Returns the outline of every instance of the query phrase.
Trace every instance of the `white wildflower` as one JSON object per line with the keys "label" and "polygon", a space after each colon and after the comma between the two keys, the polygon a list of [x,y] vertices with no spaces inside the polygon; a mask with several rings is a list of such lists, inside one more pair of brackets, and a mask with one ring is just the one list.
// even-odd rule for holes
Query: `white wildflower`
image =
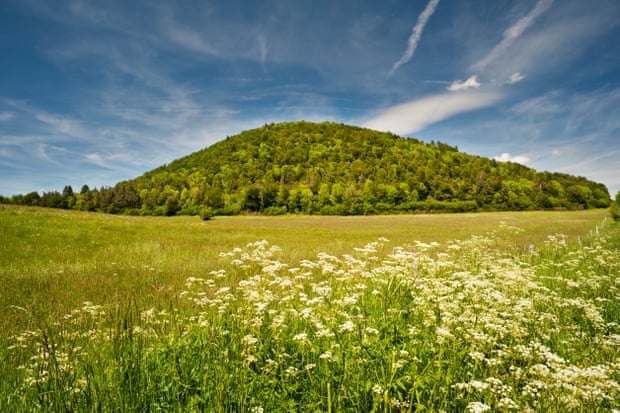
{"label": "white wildflower", "polygon": [[355,325],[351,320],[347,320],[347,321],[339,326],[340,331],[343,332],[345,331],[350,332],[354,331],[355,327]]}
{"label": "white wildflower", "polygon": [[297,375],[299,371],[296,367],[292,366],[289,366],[285,371],[286,374],[293,377]]}
{"label": "white wildflower", "polygon": [[307,335],[305,332],[304,333],[300,333],[295,335],[293,338],[294,341],[298,341],[304,344],[308,342]]}
{"label": "white wildflower", "polygon": [[242,343],[248,346],[256,344],[258,341],[259,340],[255,337],[251,335],[247,335],[242,338]]}
{"label": "white wildflower", "polygon": [[378,395],[376,396],[383,395],[384,391],[383,387],[381,385],[377,384],[375,384],[374,386],[373,384],[372,390],[373,394]]}
{"label": "white wildflower", "polygon": [[470,402],[467,406],[467,411],[468,411],[472,413],[481,413],[489,411],[491,408],[490,406],[485,404],[481,402]]}

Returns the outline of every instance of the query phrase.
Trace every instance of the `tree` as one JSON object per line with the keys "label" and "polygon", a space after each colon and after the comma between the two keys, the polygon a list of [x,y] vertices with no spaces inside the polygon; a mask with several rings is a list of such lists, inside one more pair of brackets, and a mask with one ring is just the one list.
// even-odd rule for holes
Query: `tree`
{"label": "tree", "polygon": [[66,185],[63,190],[62,197],[63,197],[63,201],[62,208],[72,208],[75,202],[74,193],[73,189],[70,185]]}
{"label": "tree", "polygon": [[40,201],[40,195],[36,192],[30,192],[23,197],[23,204],[25,205],[34,206],[38,206]]}
{"label": "tree", "polygon": [[249,211],[256,212],[260,211],[262,208],[262,202],[261,191],[256,187],[251,187],[246,191],[243,206],[244,209]]}
{"label": "tree", "polygon": [[180,207],[178,198],[176,194],[173,194],[168,197],[165,202],[164,208],[164,212],[166,216],[173,216],[179,211]]}
{"label": "tree", "polygon": [[610,212],[613,219],[617,221],[620,221],[620,192],[619,190],[615,197],[615,199],[610,208]]}
{"label": "tree", "polygon": [[62,194],[64,198],[68,198],[73,196],[74,194],[74,192],[71,186],[72,185],[66,185],[63,190],[63,192]]}

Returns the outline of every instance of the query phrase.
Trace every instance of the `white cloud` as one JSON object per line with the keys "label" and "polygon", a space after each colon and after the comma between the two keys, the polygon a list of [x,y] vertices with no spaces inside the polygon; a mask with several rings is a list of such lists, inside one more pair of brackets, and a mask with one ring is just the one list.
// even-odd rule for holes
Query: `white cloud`
{"label": "white cloud", "polygon": [[503,162],[512,162],[522,164],[526,164],[531,160],[528,156],[524,155],[512,155],[508,153],[502,153],[501,155],[497,156],[494,157],[495,160]]}
{"label": "white cloud", "polygon": [[89,163],[108,169],[117,169],[124,166],[141,166],[141,162],[137,160],[137,154],[127,152],[102,154],[99,152],[93,152],[82,155]]}
{"label": "white cloud", "polygon": [[543,95],[530,98],[520,102],[512,107],[511,110],[518,115],[523,115],[531,117],[547,116],[553,114],[559,114],[564,113],[568,110],[561,102],[562,97],[558,91],[552,91],[546,93]]}
{"label": "white cloud", "polygon": [[388,108],[373,118],[365,122],[364,126],[372,129],[388,131],[398,134],[403,134],[416,132],[431,124],[441,121],[457,114],[482,108],[490,105],[501,99],[502,95],[498,93],[471,91],[466,91],[459,93],[444,93],[423,98],[398,105]]}
{"label": "white cloud", "polygon": [[10,120],[14,117],[14,114],[10,112],[0,112],[0,122],[2,122]]}
{"label": "white cloud", "polygon": [[36,119],[52,127],[53,130],[58,133],[74,137],[86,137],[88,134],[87,130],[77,121],[71,119],[42,112],[35,112],[34,115]]}
{"label": "white cloud", "polygon": [[478,82],[476,75],[470,77],[465,81],[455,80],[448,88],[448,90],[453,91],[457,91],[466,90],[472,88],[478,88],[482,85]]}
{"label": "white cloud", "polygon": [[257,36],[256,40],[258,44],[260,55],[260,60],[263,65],[265,64],[267,55],[267,40],[265,36],[264,35],[261,35]]}
{"label": "white cloud", "polygon": [[200,52],[209,55],[217,55],[219,54],[217,50],[203,39],[199,33],[180,27],[170,25],[167,29],[167,33],[170,39],[178,45],[191,50]]}
{"label": "white cloud", "polygon": [[506,84],[514,84],[519,82],[523,80],[526,76],[520,73],[521,72],[515,72],[517,73],[513,73],[506,82]]}
{"label": "white cloud", "polygon": [[98,153],[91,153],[85,155],[86,160],[93,164],[106,168],[107,168],[111,167],[109,165],[102,156]]}
{"label": "white cloud", "polygon": [[525,16],[520,19],[513,25],[504,31],[502,41],[495,46],[487,56],[473,66],[474,69],[479,70],[483,69],[503,54],[513,43],[517,39],[524,33],[526,29],[532,25],[538,17],[546,11],[552,4],[554,0],[539,0],[534,8]]}
{"label": "white cloud", "polygon": [[416,23],[408,40],[408,46],[405,52],[399,61],[395,62],[389,74],[390,77],[398,68],[409,61],[413,56],[421,37],[423,31],[429,19],[434,12],[440,0],[430,0],[423,12],[419,15],[417,23]]}
{"label": "white cloud", "polygon": [[46,143],[42,143],[37,146],[35,153],[38,158],[50,163],[59,165],[63,163],[55,158],[61,157],[64,158],[69,151],[65,148],[54,145],[44,144]]}
{"label": "white cloud", "polygon": [[[68,138],[86,138],[91,136],[89,130],[78,120],[64,116],[47,112],[22,101],[7,101],[9,104],[22,113],[28,114],[38,121],[45,125],[45,131],[40,135],[36,136],[37,142],[43,138],[51,138],[65,140]],[[13,118],[13,114],[9,113],[7,120]]]}

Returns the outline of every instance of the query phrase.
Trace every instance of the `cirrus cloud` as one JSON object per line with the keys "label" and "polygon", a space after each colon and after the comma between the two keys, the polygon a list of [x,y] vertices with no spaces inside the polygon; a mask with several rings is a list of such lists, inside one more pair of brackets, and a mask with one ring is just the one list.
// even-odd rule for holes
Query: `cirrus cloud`
{"label": "cirrus cloud", "polygon": [[397,69],[411,59],[420,40],[424,29],[428,21],[434,12],[440,0],[430,0],[426,7],[420,15],[416,24],[412,30],[412,33],[408,40],[408,46],[401,59],[395,62],[389,74],[391,77]]}
{"label": "cirrus cloud", "polygon": [[372,129],[388,131],[398,134],[404,134],[417,132],[432,124],[462,113],[489,106],[502,99],[502,94],[497,92],[463,91],[458,93],[445,93],[426,97],[390,107],[386,109],[374,117],[365,122],[363,126]]}
{"label": "cirrus cloud", "polygon": [[14,114],[10,112],[0,112],[0,122],[8,121],[12,119],[14,116]]}
{"label": "cirrus cloud", "polygon": [[517,39],[522,36],[526,29],[530,27],[534,23],[537,18],[550,8],[554,0],[539,0],[535,6],[530,12],[504,31],[502,39],[491,51],[485,58],[478,62],[472,67],[476,70],[481,70],[490,64],[507,51],[514,42]]}

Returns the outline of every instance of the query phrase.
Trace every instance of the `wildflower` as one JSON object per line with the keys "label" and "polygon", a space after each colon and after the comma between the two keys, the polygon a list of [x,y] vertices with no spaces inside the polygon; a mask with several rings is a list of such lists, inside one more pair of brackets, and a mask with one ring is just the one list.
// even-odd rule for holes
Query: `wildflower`
{"label": "wildflower", "polygon": [[447,328],[442,327],[438,327],[436,330],[437,338],[439,343],[445,342],[446,339],[452,338],[454,337],[450,330]]}
{"label": "wildflower", "polygon": [[248,366],[252,364],[257,362],[257,360],[256,356],[252,355],[248,355],[244,361],[244,363],[247,367]]}
{"label": "wildflower", "polygon": [[347,331],[347,332],[351,332],[354,330],[355,326],[355,325],[352,321],[348,320],[347,321],[339,326],[340,331],[342,332]]}
{"label": "wildflower", "polygon": [[377,384],[375,384],[374,386],[373,384],[372,390],[373,394],[377,395],[378,396],[383,395],[384,391],[383,387],[381,385]]}
{"label": "wildflower", "polygon": [[507,397],[506,397],[499,399],[498,405],[501,409],[502,408],[509,410],[515,410],[519,409],[519,408],[518,404],[511,399]]}
{"label": "wildflower", "polygon": [[400,359],[392,363],[392,368],[393,370],[397,370],[403,367],[407,364],[408,361],[403,359]]}
{"label": "wildflower", "polygon": [[346,296],[342,301],[344,305],[349,305],[358,303],[357,302],[357,297],[353,296]]}
{"label": "wildflower", "polygon": [[296,367],[292,366],[289,366],[285,371],[286,374],[293,377],[297,375],[299,371]]}
{"label": "wildflower", "polygon": [[472,380],[469,384],[471,388],[472,388],[481,392],[485,390],[489,387],[488,383],[483,382],[476,380]]}
{"label": "wildflower", "polygon": [[482,361],[486,359],[486,355],[484,353],[476,351],[472,351],[468,353],[468,354],[472,360],[477,361]]}
{"label": "wildflower", "polygon": [[319,338],[326,337],[332,337],[335,335],[330,329],[326,328],[325,328],[315,332],[315,337]]}
{"label": "wildflower", "polygon": [[248,346],[256,344],[258,341],[259,340],[251,335],[247,335],[242,338],[242,343]]}
{"label": "wildflower", "polygon": [[470,402],[467,407],[467,411],[468,411],[472,413],[482,413],[490,410],[491,407],[481,402]]}
{"label": "wildflower", "polygon": [[295,335],[293,338],[294,341],[298,341],[302,343],[307,343],[307,335],[304,331],[304,333],[300,333]]}

